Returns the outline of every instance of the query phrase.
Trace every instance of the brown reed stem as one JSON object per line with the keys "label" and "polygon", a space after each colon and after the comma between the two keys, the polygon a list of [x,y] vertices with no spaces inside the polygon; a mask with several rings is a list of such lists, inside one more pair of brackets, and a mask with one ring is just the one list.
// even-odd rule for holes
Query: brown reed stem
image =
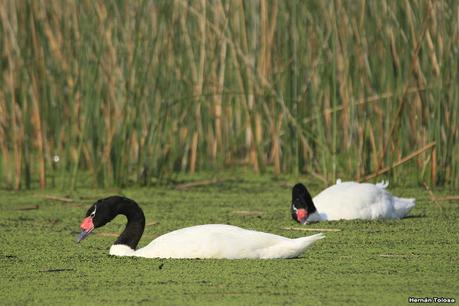
{"label": "brown reed stem", "polygon": [[364,180],[367,181],[378,176],[390,171],[391,170],[403,164],[417,156],[426,151],[435,147],[436,143],[432,142],[424,147],[413,152],[407,156],[399,160],[392,165],[390,166],[385,167],[380,170],[379,170],[372,174],[365,176]]}

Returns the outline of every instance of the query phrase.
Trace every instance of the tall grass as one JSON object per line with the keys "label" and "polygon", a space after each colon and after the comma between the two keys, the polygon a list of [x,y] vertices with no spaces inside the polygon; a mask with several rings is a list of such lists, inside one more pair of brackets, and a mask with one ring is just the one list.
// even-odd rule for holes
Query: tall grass
{"label": "tall grass", "polygon": [[[0,48],[1,52],[0,99],[0,127],[1,173],[4,186],[15,189],[31,187],[36,182],[42,187],[60,181],[64,188],[74,187],[81,175],[89,173],[94,185],[106,186],[136,183],[147,185],[155,178],[163,178],[179,172],[216,171],[241,165],[252,168],[254,172],[307,173],[329,183],[338,177],[366,180],[384,170],[400,176],[415,170],[418,181],[459,186],[459,53],[459,3],[455,1],[244,1],[240,0],[190,1],[0,1]],[[54,177],[67,178],[55,182]]]}

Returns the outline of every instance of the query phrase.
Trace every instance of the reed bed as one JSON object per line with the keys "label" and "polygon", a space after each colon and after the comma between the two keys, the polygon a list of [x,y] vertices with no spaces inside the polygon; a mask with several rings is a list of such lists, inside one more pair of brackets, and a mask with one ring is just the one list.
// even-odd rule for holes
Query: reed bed
{"label": "reed bed", "polygon": [[338,177],[362,180],[374,179],[382,172],[397,176],[410,176],[433,185],[459,186],[459,81],[459,1],[266,1],[262,0],[166,1],[0,1],[0,121],[1,179],[4,187],[15,189],[56,185],[72,189],[78,180],[89,178],[94,186],[148,185],[156,180],[180,173],[223,170],[243,166],[257,173],[308,174],[328,184]]}

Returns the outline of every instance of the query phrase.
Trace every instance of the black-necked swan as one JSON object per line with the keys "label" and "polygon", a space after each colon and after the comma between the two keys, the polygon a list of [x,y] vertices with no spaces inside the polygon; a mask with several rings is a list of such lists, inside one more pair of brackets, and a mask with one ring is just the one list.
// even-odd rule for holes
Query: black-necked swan
{"label": "black-necked swan", "polygon": [[400,198],[394,196],[386,190],[388,183],[381,182],[376,184],[367,183],[347,182],[342,182],[338,179],[336,184],[329,187],[324,190],[312,199],[310,194],[307,189],[303,184],[299,183],[294,186],[292,190],[292,194],[291,213],[294,220],[302,224],[313,222],[330,220],[353,219],[366,219],[370,220],[379,219],[397,219],[405,217],[415,205],[415,198]]}
{"label": "black-necked swan", "polygon": [[143,233],[145,225],[145,217],[143,211],[135,201],[122,196],[113,196],[97,201],[89,208],[83,221],[80,226],[82,231],[77,240],[79,242],[89,235],[95,228],[102,227],[120,214],[127,216],[127,226],[111,247],[109,254],[117,256],[133,256],[151,258],[204,258],[227,259],[263,259],[292,258],[297,257],[318,240],[325,237],[322,233],[306,237],[292,239],[272,234],[239,228],[235,226],[219,224],[213,224],[194,226],[176,230],[158,237],[144,247],[136,250],[137,245]]}

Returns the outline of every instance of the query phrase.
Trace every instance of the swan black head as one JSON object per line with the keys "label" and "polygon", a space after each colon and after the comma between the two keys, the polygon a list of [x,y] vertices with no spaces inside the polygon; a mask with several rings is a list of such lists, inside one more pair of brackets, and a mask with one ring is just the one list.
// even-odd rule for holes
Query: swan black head
{"label": "swan black head", "polygon": [[134,250],[142,236],[145,225],[145,219],[143,211],[136,202],[128,198],[120,196],[111,196],[106,198],[98,200],[88,209],[80,226],[81,232],[77,240],[77,243],[84,239],[96,228],[103,226],[114,219],[117,215],[121,214],[126,216],[128,220],[126,227],[115,243],[116,244],[122,244],[130,246]]}
{"label": "swan black head", "polygon": [[310,194],[305,186],[301,183],[297,183],[292,190],[292,196],[291,211],[292,219],[299,223],[303,224],[307,223],[308,216],[318,211],[317,210],[313,202]]}

